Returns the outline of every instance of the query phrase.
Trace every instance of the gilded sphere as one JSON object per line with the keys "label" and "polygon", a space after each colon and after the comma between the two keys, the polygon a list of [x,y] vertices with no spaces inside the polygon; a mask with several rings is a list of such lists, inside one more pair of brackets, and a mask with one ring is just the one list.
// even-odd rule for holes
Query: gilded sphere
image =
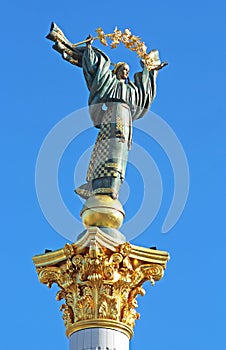
{"label": "gilded sphere", "polygon": [[86,228],[91,226],[104,227],[108,227],[117,229],[121,227],[125,214],[123,208],[121,204],[118,199],[113,199],[107,195],[96,195],[91,197],[86,201],[80,214],[83,223]]}

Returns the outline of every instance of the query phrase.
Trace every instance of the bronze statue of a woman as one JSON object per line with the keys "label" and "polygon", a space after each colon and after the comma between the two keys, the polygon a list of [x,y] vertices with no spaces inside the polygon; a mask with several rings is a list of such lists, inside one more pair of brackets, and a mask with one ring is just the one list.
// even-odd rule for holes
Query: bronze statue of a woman
{"label": "bronze statue of a woman", "polygon": [[129,78],[129,66],[124,62],[120,62],[115,65],[113,71],[111,68],[111,62],[108,56],[99,49],[92,47],[92,37],[89,36],[86,40],[86,45],[81,47],[76,47],[67,40],[61,30],[53,23],[50,34],[46,37],[55,42],[54,49],[61,53],[63,58],[73,64],[82,68],[83,72],[89,92],[89,109],[91,118],[95,127],[100,129],[92,154],[87,172],[86,183],[75,190],[77,194],[86,199],[95,194],[102,194],[110,196],[115,200],[118,196],[119,189],[124,179],[128,156],[128,152],[131,146],[132,138],[132,122],[137,119],[141,118],[148,111],[156,93],[156,78],[158,69],[162,68],[157,50],[152,50],[151,53],[153,60],[153,69],[148,69],[145,63],[141,60],[142,71],[135,74],[133,83]]}

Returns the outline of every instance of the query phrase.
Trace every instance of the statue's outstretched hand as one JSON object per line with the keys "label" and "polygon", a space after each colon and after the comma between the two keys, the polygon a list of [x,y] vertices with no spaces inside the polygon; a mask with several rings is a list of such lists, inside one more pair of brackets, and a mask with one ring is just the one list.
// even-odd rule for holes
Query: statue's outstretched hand
{"label": "statue's outstretched hand", "polygon": [[169,64],[166,62],[162,62],[162,63],[158,65],[158,66],[153,69],[155,70],[159,70],[163,68]]}
{"label": "statue's outstretched hand", "polygon": [[89,47],[92,45],[93,41],[93,37],[89,34],[89,35],[86,39],[86,46]]}

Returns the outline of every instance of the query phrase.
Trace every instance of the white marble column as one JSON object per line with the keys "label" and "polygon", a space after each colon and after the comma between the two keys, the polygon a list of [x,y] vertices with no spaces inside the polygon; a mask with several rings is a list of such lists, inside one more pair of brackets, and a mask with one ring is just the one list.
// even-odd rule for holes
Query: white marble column
{"label": "white marble column", "polygon": [[129,350],[129,338],[123,333],[119,331],[111,329],[103,328],[90,328],[82,330],[76,332],[71,335],[69,341],[69,350]]}

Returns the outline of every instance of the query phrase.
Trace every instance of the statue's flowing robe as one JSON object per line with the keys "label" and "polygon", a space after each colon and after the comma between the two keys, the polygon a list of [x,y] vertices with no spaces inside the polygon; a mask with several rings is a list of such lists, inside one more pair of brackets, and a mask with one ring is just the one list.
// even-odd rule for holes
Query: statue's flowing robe
{"label": "statue's flowing robe", "polygon": [[86,198],[93,194],[102,193],[110,194],[114,193],[117,195],[120,186],[125,176],[126,165],[132,137],[132,121],[142,117],[148,110],[155,96],[156,90],[156,86],[155,82],[157,73],[156,71],[148,71],[146,66],[143,64],[143,71],[135,74],[134,81],[123,82],[118,80],[110,68],[110,59],[101,51],[95,48],[87,47],[82,50],[82,59],[80,61],[88,88],[90,92],[89,99],[89,106],[91,118],[95,127],[100,129],[92,154],[87,174],[87,184],[81,186],[75,191],[80,195]]}

